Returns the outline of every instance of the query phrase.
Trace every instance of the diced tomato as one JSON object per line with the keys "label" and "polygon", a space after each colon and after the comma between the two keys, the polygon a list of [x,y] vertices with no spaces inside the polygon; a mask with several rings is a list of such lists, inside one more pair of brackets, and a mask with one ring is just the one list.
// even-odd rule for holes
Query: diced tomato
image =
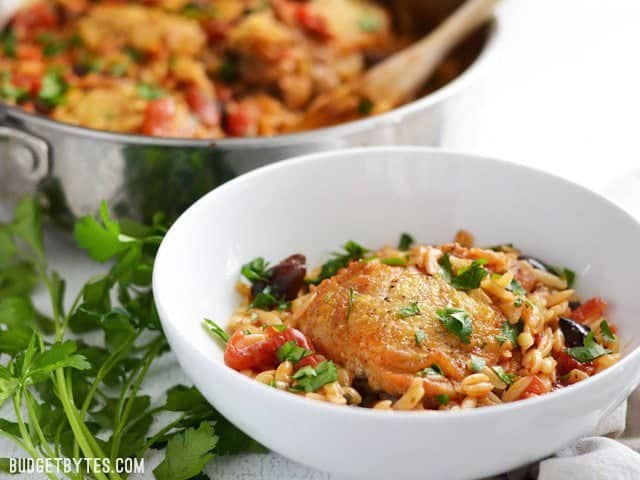
{"label": "diced tomato", "polygon": [[600,298],[594,297],[582,304],[571,312],[569,318],[579,323],[587,323],[596,320],[602,316],[604,311],[607,306],[607,302]]}
{"label": "diced tomato", "polygon": [[48,2],[38,2],[28,7],[20,10],[13,18],[12,23],[13,28],[20,32],[25,32],[31,30],[49,28],[54,28],[58,26],[59,20],[55,10],[53,4]]}
{"label": "diced tomato", "polygon": [[533,378],[528,387],[522,393],[519,398],[522,399],[528,398],[546,393],[547,388],[543,381],[537,376],[533,376]]}
{"label": "diced tomato", "polygon": [[41,76],[21,74],[13,74],[12,81],[13,85],[17,87],[21,88],[33,95],[36,95],[39,91],[41,87]]}
{"label": "diced tomato", "polygon": [[554,358],[556,359],[557,363],[557,373],[559,376],[563,376],[569,373],[571,370],[576,369],[583,371],[591,376],[595,371],[595,366],[593,362],[589,362],[581,363],[572,357],[565,351],[554,354]]}
{"label": "diced tomato", "polygon": [[330,40],[333,36],[326,18],[314,10],[312,5],[307,3],[297,4],[295,12],[296,19],[305,30],[323,40]]}
{"label": "diced tomato", "polygon": [[251,369],[264,370],[274,368],[279,361],[275,352],[288,341],[295,341],[298,346],[313,351],[313,346],[303,333],[293,328],[288,328],[281,332],[272,327],[266,327],[264,333],[254,334],[246,334],[242,331],[235,332],[228,341],[224,357],[226,365],[237,370]]}
{"label": "diced tomato", "polygon": [[187,102],[202,124],[208,127],[213,127],[219,125],[219,114],[218,105],[215,99],[207,95],[201,90],[191,86],[186,92],[185,97]]}
{"label": "diced tomato", "polygon": [[42,47],[32,44],[22,43],[17,46],[16,51],[17,57],[21,60],[42,60],[43,54]]}
{"label": "diced tomato", "polygon": [[142,133],[155,136],[166,136],[171,134],[173,130],[173,125],[176,114],[176,105],[174,100],[170,97],[165,97],[148,102],[146,107],[144,119],[142,127]]}
{"label": "diced tomato", "polygon": [[225,130],[230,136],[239,137],[243,137],[258,133],[257,132],[257,119],[250,110],[239,105],[234,106],[229,108],[225,116]]}
{"label": "diced tomato", "polygon": [[325,357],[319,354],[312,354],[302,359],[295,365],[295,369],[297,370],[306,366],[310,366],[315,368],[317,365],[326,359]]}

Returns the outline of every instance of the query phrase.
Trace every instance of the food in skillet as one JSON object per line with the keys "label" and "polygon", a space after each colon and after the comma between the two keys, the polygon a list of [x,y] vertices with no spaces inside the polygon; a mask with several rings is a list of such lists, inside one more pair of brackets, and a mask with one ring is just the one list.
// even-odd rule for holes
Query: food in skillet
{"label": "food in skillet", "polygon": [[[0,33],[0,101],[61,121],[95,129],[166,137],[215,138],[279,134],[295,124],[316,96],[361,76],[368,66],[416,40],[394,32],[390,12],[371,0],[156,0],[134,1],[106,0],[41,0],[20,10]],[[457,75],[464,66],[449,63],[443,66],[434,83],[437,87]],[[376,99],[366,99],[359,108],[359,115],[369,114]]]}
{"label": "food in skillet", "polygon": [[507,245],[488,248],[474,248],[472,235],[461,230],[453,243],[437,246],[417,245],[404,233],[397,248],[385,247],[373,253],[352,241],[324,265],[307,274],[304,255],[296,254],[271,267],[260,257],[243,266],[242,274],[247,281],[237,286],[245,301],[229,321],[229,335],[210,320],[205,321],[213,333],[226,342],[225,364],[272,387],[324,401],[382,409],[406,410],[475,408],[538,396],[577,382],[608,368],[619,359],[619,344],[615,328],[603,318],[607,303],[598,297],[580,303],[573,288],[574,274],[570,270],[554,268]]}

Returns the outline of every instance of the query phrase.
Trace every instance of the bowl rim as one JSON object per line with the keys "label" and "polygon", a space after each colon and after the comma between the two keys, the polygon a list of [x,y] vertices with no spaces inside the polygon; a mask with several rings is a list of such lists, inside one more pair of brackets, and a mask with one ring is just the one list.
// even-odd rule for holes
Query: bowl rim
{"label": "bowl rim", "polygon": [[[258,168],[229,181],[206,194],[198,200],[183,213],[170,228],[159,247],[153,273],[153,291],[155,301],[163,327],[171,329],[186,344],[191,344],[190,340],[176,327],[163,303],[159,285],[164,274],[162,267],[168,243],[172,237],[172,232],[179,228],[186,218],[203,208],[228,190],[237,188],[247,182],[278,170],[292,168],[309,163],[324,161],[327,157],[360,155],[371,158],[365,154],[374,152],[383,153],[387,156],[402,153],[414,153],[447,157],[463,157],[468,161],[481,161],[498,164],[503,167],[519,169],[546,176],[565,183],[604,204],[632,223],[640,233],[640,221],[625,210],[599,193],[556,174],[534,167],[491,157],[430,147],[406,145],[400,146],[368,147],[339,149],[302,155]],[[547,394],[515,402],[504,403],[486,408],[481,408],[439,411],[416,411],[375,410],[368,408],[345,408],[325,402],[315,401],[277,389],[271,388],[241,374],[219,361],[208,356],[197,347],[192,349],[204,362],[208,362],[224,376],[218,378],[224,381],[236,382],[237,387],[251,389],[251,395],[277,395],[272,399],[280,399],[284,401],[299,402],[299,406],[307,405],[311,408],[337,415],[353,415],[376,418],[382,421],[386,419],[405,419],[392,421],[415,421],[415,417],[427,419],[421,421],[434,422],[446,421],[451,418],[462,418],[500,414],[524,408],[546,405],[572,395],[576,396],[602,382],[633,362],[640,363],[640,345],[629,352],[612,366],[601,372],[582,381]],[[197,384],[196,379],[185,369],[186,375]],[[208,335],[203,327],[202,335]]]}
{"label": "bowl rim", "polygon": [[51,119],[45,116],[27,112],[20,108],[0,102],[0,119],[3,113],[7,118],[20,120],[28,127],[33,125],[50,129],[64,134],[102,141],[111,141],[134,145],[148,145],[174,147],[221,147],[229,149],[255,149],[317,142],[331,138],[359,133],[371,128],[400,123],[405,117],[415,112],[432,107],[457,93],[473,80],[487,63],[496,48],[496,44],[502,30],[498,15],[494,15],[488,24],[487,34],[480,52],[468,67],[455,78],[438,89],[418,99],[381,114],[336,125],[295,133],[281,135],[240,138],[229,137],[221,139],[200,139],[157,137],[140,134],[111,132],[80,126]]}

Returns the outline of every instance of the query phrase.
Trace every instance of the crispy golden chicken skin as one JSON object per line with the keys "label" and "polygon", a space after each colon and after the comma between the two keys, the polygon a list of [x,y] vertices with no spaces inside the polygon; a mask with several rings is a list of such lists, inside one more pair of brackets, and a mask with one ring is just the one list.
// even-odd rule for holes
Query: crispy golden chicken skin
{"label": "crispy golden chicken skin", "polygon": [[[469,364],[471,354],[484,358],[490,366],[497,362],[500,347],[496,339],[505,320],[502,314],[486,303],[477,300],[467,293],[455,289],[439,276],[430,276],[411,268],[389,266],[376,261],[354,262],[334,277],[324,281],[316,288],[315,295],[298,319],[298,326],[313,342],[318,350],[329,358],[343,365],[357,377],[366,378],[372,390],[397,395],[404,393],[417,373],[435,363],[444,371],[446,378],[438,375],[424,375],[425,393],[429,396],[455,394],[457,383],[470,373]],[[449,307],[464,309],[472,318],[473,331],[468,345],[443,325],[436,311]],[[419,306],[420,314],[403,317],[399,311],[415,302]],[[415,336],[418,331],[424,332],[424,338],[419,341]]]}

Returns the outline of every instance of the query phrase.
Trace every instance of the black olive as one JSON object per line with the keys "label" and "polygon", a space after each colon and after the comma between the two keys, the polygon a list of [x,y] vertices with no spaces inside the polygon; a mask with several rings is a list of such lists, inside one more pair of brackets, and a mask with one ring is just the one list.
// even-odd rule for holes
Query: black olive
{"label": "black olive", "polygon": [[294,254],[281,261],[271,269],[271,283],[274,290],[283,296],[287,300],[293,300],[297,295],[304,283],[304,279],[306,275],[306,257],[301,254]]}
{"label": "black olive", "polygon": [[90,71],[91,70],[89,65],[85,63],[77,63],[72,66],[72,70],[74,74],[80,77],[86,76]]}
{"label": "black olive", "polygon": [[570,301],[569,303],[569,307],[572,311],[576,309],[581,306],[581,302],[579,301]]}
{"label": "black olive", "polygon": [[518,255],[518,260],[523,260],[527,262],[533,267],[537,269],[552,273],[549,269],[545,263],[533,257],[528,256],[524,255],[520,255],[519,257]]}
{"label": "black olive", "polygon": [[589,327],[578,323],[566,317],[559,317],[559,326],[565,338],[565,345],[570,348],[583,346],[585,338],[589,333],[591,331]]}

